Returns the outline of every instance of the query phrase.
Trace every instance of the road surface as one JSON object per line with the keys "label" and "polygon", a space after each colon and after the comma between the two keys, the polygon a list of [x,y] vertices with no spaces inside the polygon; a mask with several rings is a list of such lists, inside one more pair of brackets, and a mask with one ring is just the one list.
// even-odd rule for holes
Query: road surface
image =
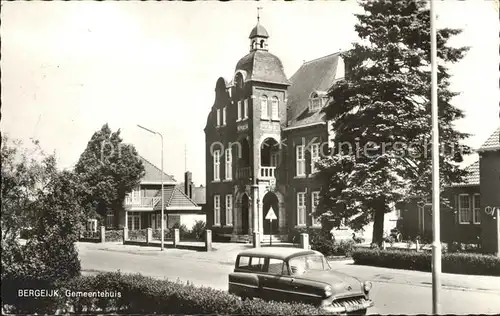
{"label": "road surface", "polygon": [[[84,273],[92,273],[98,271],[115,271],[119,270],[125,273],[137,273],[158,278],[174,280],[190,281],[197,285],[227,290],[227,276],[233,269],[229,262],[217,262],[213,260],[213,256],[204,261],[203,253],[194,256],[192,251],[168,249],[163,252],[157,250],[146,252],[137,252],[133,250],[123,251],[102,248],[96,245],[80,245],[79,253]],[[363,267],[341,263],[332,263],[333,268],[364,279],[369,276],[374,285],[370,294],[376,305],[367,312],[371,314],[432,314],[432,287],[426,282],[416,282],[417,278],[412,278],[412,274],[417,274],[422,272],[406,271],[407,278],[392,278],[389,269],[370,267]],[[500,277],[483,277],[493,286],[488,286],[489,290],[482,290],[476,287],[459,289],[447,288],[441,290],[441,314],[500,314]],[[457,275],[457,279],[469,277]]]}

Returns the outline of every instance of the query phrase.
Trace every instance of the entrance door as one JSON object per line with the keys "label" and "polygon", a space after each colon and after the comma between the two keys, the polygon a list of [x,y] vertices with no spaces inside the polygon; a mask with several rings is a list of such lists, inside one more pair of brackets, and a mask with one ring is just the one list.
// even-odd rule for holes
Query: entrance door
{"label": "entrance door", "polygon": [[241,211],[242,228],[243,234],[249,234],[249,199],[247,194],[244,194],[242,198],[241,207],[242,213]]}
{"label": "entrance door", "polygon": [[[279,217],[279,202],[277,197],[273,192],[269,192],[264,196],[263,203],[263,213],[264,221],[263,226],[265,235],[274,234],[278,234],[279,224],[278,225]],[[272,207],[277,218],[271,222],[265,218]]]}

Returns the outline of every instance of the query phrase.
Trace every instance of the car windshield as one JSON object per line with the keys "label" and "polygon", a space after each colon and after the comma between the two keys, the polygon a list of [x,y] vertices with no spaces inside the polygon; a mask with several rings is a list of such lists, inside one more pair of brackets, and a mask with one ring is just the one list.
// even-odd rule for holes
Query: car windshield
{"label": "car windshield", "polygon": [[326,260],[323,255],[315,254],[310,255],[306,255],[295,257],[289,260],[289,265],[292,275],[299,275],[304,274],[311,271],[319,271],[330,270],[331,268]]}

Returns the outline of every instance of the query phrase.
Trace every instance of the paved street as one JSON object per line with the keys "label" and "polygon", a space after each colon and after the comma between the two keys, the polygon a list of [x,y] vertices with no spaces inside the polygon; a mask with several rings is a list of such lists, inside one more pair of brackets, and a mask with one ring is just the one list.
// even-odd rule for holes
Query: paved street
{"label": "paved street", "polygon": [[[227,275],[232,269],[231,258],[243,245],[226,244],[217,251],[210,253],[198,252],[186,250],[166,249],[163,253],[157,248],[149,247],[127,246],[115,244],[99,244],[79,243],[78,247],[84,273],[91,273],[97,271],[114,271],[119,270],[126,273],[137,273],[158,278],[167,278],[172,280],[191,281],[198,285],[203,285],[225,290],[227,289]],[[414,314],[430,314],[432,310],[431,273],[402,270],[397,270],[353,265],[348,262],[331,262],[333,268],[351,275],[374,282],[372,297],[377,305],[368,312],[384,314],[395,313]],[[443,282],[444,288],[441,292],[442,306],[442,313],[455,314],[500,314],[500,277],[470,276],[443,274]]]}

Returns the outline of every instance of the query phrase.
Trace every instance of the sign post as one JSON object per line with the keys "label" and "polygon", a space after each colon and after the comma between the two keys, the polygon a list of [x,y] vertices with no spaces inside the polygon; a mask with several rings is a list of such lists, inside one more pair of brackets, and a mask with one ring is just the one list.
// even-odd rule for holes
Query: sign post
{"label": "sign post", "polygon": [[272,206],[271,206],[265,218],[265,219],[270,221],[270,246],[272,246],[272,221],[277,219],[277,217]]}

